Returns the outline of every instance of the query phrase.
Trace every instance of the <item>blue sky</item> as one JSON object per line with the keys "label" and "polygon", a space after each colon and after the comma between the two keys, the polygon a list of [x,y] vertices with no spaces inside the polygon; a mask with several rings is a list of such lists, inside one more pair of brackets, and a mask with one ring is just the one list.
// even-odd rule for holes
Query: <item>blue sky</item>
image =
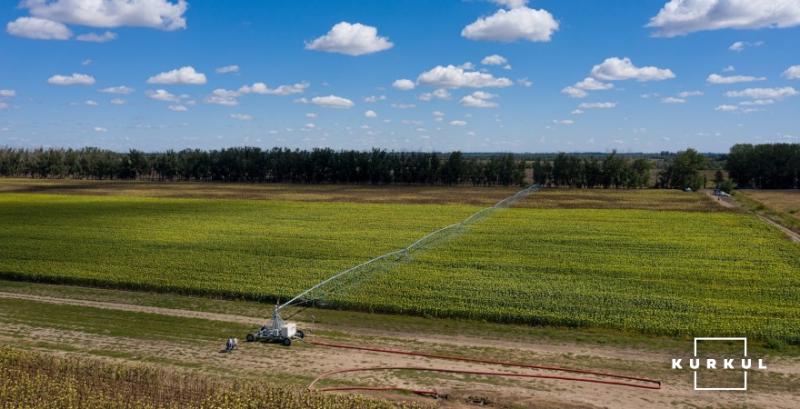
{"label": "blue sky", "polygon": [[[27,0],[0,5],[0,20],[5,26],[0,41],[0,145],[28,147],[59,146],[154,150],[250,145],[371,149],[494,151],[659,151],[691,148],[722,153],[738,142],[798,142],[800,102],[800,0],[629,0],[607,1],[519,0],[279,1],[228,2],[189,0]],[[218,68],[236,65],[225,74]]]}

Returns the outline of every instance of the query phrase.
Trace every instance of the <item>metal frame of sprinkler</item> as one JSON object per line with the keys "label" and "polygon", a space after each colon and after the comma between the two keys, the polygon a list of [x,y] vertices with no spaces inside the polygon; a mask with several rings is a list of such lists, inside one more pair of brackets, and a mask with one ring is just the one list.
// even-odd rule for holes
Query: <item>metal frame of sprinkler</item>
{"label": "metal frame of sprinkler", "polygon": [[293,340],[305,338],[305,333],[297,328],[296,323],[284,321],[280,314],[281,310],[296,303],[312,301],[304,298],[316,290],[341,277],[368,266],[372,264],[395,256],[399,258],[409,256],[411,252],[423,247],[425,242],[441,234],[464,227],[484,217],[494,210],[507,207],[531,193],[539,190],[539,185],[534,184],[498,202],[493,206],[481,209],[460,222],[446,226],[427,234],[405,248],[389,252],[347,269],[339,272],[328,278],[305,290],[293,298],[283,303],[276,304],[272,314],[271,321],[255,332],[247,334],[246,338],[247,342],[276,342],[290,347]]}

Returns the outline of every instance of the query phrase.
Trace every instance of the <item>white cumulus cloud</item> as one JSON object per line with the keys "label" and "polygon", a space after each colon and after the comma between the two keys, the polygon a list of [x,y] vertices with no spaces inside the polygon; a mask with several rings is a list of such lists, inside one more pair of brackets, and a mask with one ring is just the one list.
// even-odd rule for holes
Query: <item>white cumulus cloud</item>
{"label": "white cumulus cloud", "polygon": [[471,88],[498,87],[507,87],[514,84],[510,79],[502,77],[498,78],[488,73],[484,73],[475,71],[466,71],[465,69],[451,65],[446,66],[437,66],[430,70],[419,75],[417,82],[424,85],[434,86],[440,88],[460,88],[464,87]]}
{"label": "white cumulus cloud", "polygon": [[757,99],[755,100],[747,101],[743,101],[739,103],[739,105],[746,106],[761,106],[770,105],[775,103],[775,100],[771,99]]}
{"label": "white cumulus cloud", "polygon": [[685,98],[704,95],[705,94],[701,91],[684,91],[677,94],[681,98]]}
{"label": "white cumulus cloud", "polygon": [[206,83],[207,81],[205,74],[197,72],[192,66],[186,66],[169,71],[160,73],[147,79],[147,83],[154,84],[178,84],[201,85]]}
{"label": "white cumulus cloud", "polygon": [[178,97],[163,89],[158,89],[154,91],[153,90],[149,90],[145,92],[146,96],[152,99],[162,101],[167,101],[174,102],[179,100]]}
{"label": "white cumulus cloud", "polygon": [[77,36],[76,40],[80,41],[89,42],[103,43],[111,41],[117,39],[117,34],[110,31],[106,31],[101,34],[94,33],[94,32],[82,34]]}
{"label": "white cumulus cloud", "polygon": [[471,94],[465,96],[460,100],[460,104],[465,107],[482,108],[493,108],[498,106],[497,102],[491,101],[497,96],[483,91],[476,91]]}
{"label": "white cumulus cloud", "polygon": [[672,97],[666,97],[661,100],[662,103],[669,104],[681,104],[686,103],[686,99],[682,98]]}
{"label": "white cumulus cloud", "polygon": [[72,33],[68,27],[61,23],[51,20],[33,17],[21,17],[6,24],[6,31],[12,35],[31,39],[46,40],[67,40],[72,37]]}
{"label": "white cumulus cloud", "polygon": [[449,122],[449,125],[454,126],[466,126],[467,124],[467,122],[462,120],[454,120]]}
{"label": "white cumulus cloud", "polygon": [[745,48],[752,47],[756,47],[760,46],[764,44],[762,41],[752,42],[738,41],[731,44],[728,49],[731,51],[738,52],[742,52]]}
{"label": "white cumulus cloud", "polygon": [[723,76],[716,74],[711,74],[707,77],[706,81],[710,84],[720,85],[721,84],[730,84],[746,82],[763,81],[767,79],[764,77],[759,77],[740,75],[727,76]]}
{"label": "white cumulus cloud", "polygon": [[372,110],[368,110],[364,112],[364,116],[368,118],[375,118],[378,116],[376,112]]}
{"label": "white cumulus cloud", "polygon": [[578,108],[581,109],[610,109],[616,107],[617,103],[615,102],[597,102],[593,103],[581,103]]}
{"label": "white cumulus cloud", "polygon": [[377,35],[377,28],[359,23],[352,24],[348,22],[342,21],[332,27],[328,33],[312,41],[307,43],[305,48],[311,50],[345,54],[347,55],[356,56],[378,52],[392,48],[393,44],[385,37],[381,37]]}
{"label": "white cumulus cloud", "polygon": [[728,112],[737,111],[738,107],[734,105],[722,104],[724,105],[720,105],[715,108],[715,111]]}
{"label": "white cumulus cloud", "polygon": [[236,73],[240,71],[240,67],[237,65],[229,65],[225,66],[219,67],[215,69],[215,72],[221,74]]}
{"label": "white cumulus cloud", "polygon": [[169,104],[168,109],[173,111],[176,112],[184,112],[188,111],[188,108],[186,106],[182,105],[170,105]]}
{"label": "white cumulus cloud", "polygon": [[238,93],[241,94],[250,94],[273,95],[283,96],[299,94],[304,92],[311,85],[307,82],[303,82],[285,85],[281,85],[276,88],[269,88],[264,82],[258,82],[251,85],[245,85],[239,88]]}
{"label": "white cumulus cloud", "polygon": [[665,37],[684,35],[694,32],[700,31],[724,29],[741,29],[782,28],[800,25],[800,3],[796,0],[670,0],[663,7],[649,22],[646,26],[656,29],[653,35]]}
{"label": "white cumulus cloud", "polygon": [[119,94],[126,95],[130,94],[135,91],[134,90],[133,88],[123,85],[119,86],[116,86],[104,88],[99,91],[103,93]]}
{"label": "white cumulus cloud", "polygon": [[227,106],[235,106],[239,104],[238,98],[241,94],[236,91],[219,88],[214,90],[213,90],[211,95],[207,96],[204,101],[209,104],[213,104]]}
{"label": "white cumulus cloud", "polygon": [[507,64],[507,60],[506,58],[502,56],[497,54],[493,54],[486,57],[482,59],[481,63],[484,65],[503,65]]}
{"label": "white cumulus cloud", "polygon": [[396,89],[405,91],[414,89],[416,84],[412,81],[407,79],[398,79],[393,82],[392,87]]}
{"label": "white cumulus cloud", "polygon": [[795,66],[791,66],[782,73],[783,78],[791,80],[800,79],[800,65],[793,65]]}
{"label": "white cumulus cloud", "polygon": [[610,83],[604,83],[590,77],[588,77],[581,81],[580,81],[574,85],[577,88],[589,91],[603,90],[607,90],[611,89],[615,86]]}
{"label": "white cumulus cloud", "polygon": [[127,26],[152,28],[164,30],[174,30],[186,28],[186,21],[183,15],[188,7],[186,0],[179,0],[175,2],[168,0],[22,0],[20,6],[29,10],[30,15],[62,23],[94,27],[109,28]]}
{"label": "white cumulus cloud", "polygon": [[507,10],[501,9],[491,16],[482,17],[462,29],[461,36],[473,40],[509,42],[519,40],[525,40],[539,42],[549,42],[554,32],[558,30],[559,24],[548,11],[528,8],[523,6]]}
{"label": "white cumulus cloud", "polygon": [[739,91],[729,91],[724,94],[728,97],[760,99],[780,99],[797,95],[798,91],[792,87],[783,87],[781,88],[749,88]]}
{"label": "white cumulus cloud", "polygon": [[53,75],[48,79],[48,83],[55,85],[67,86],[68,85],[91,85],[95,83],[95,80],[92,76],[84,74],[74,73],[70,75]]}
{"label": "white cumulus cloud", "polygon": [[348,109],[354,106],[354,103],[349,99],[333,95],[326,96],[318,96],[311,99],[309,103],[323,107],[329,108],[333,108]]}
{"label": "white cumulus cloud", "polygon": [[15,90],[5,89],[0,89],[0,97],[12,97],[16,96],[16,92]]}
{"label": "white cumulus cloud", "polygon": [[445,100],[450,99],[451,95],[447,89],[443,88],[439,88],[431,92],[424,93],[419,95],[418,98],[423,101],[430,101],[434,99]]}
{"label": "white cumulus cloud", "polygon": [[573,86],[569,86],[562,89],[561,93],[565,94],[573,98],[583,98],[589,95],[587,92],[581,89],[577,88]]}
{"label": "white cumulus cloud", "polygon": [[608,90],[613,88],[613,84],[609,83],[604,83],[591,77],[587,77],[571,86],[566,87],[560,92],[574,98],[583,98],[588,95],[587,91],[591,91]]}
{"label": "white cumulus cloud", "polygon": [[115,98],[110,100],[110,103],[114,105],[122,105],[126,104],[126,101],[123,99],[119,98]]}
{"label": "white cumulus cloud", "polygon": [[613,57],[605,59],[601,64],[593,66],[591,73],[593,77],[602,80],[612,81],[625,80],[636,80],[641,82],[648,81],[660,81],[675,78],[675,74],[671,70],[659,68],[654,66],[636,67],[628,57],[624,58]]}

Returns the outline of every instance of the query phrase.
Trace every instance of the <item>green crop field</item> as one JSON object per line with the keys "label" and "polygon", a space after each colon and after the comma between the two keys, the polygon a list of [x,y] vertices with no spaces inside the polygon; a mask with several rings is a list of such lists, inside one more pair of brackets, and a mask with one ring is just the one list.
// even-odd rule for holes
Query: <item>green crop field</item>
{"label": "green crop field", "polygon": [[[800,344],[800,247],[786,240],[781,233],[752,216],[736,212],[704,211],[694,204],[691,211],[659,211],[634,209],[622,204],[620,209],[511,208],[499,211],[462,232],[391,267],[332,297],[340,306],[357,309],[530,324],[600,327],[668,335],[735,335]],[[462,219],[479,208],[461,205],[344,203],[183,199],[6,193],[0,196],[0,277],[264,299],[286,298],[338,271],[382,253],[403,247],[428,232]],[[624,199],[654,201],[654,195],[644,192]]]}
{"label": "green crop field", "polygon": [[635,210],[557,209],[509,209],[473,226],[470,231],[435,250],[419,253],[412,262],[398,265],[390,274],[382,274],[364,284],[356,294],[349,294],[358,304],[395,312],[482,319],[493,321],[571,326],[597,326],[666,335],[707,334],[722,336],[742,335],[800,343],[800,247],[753,216],[735,213],[665,212]]}
{"label": "green crop field", "polygon": [[27,194],[2,194],[0,200],[0,276],[31,278],[38,280],[114,286],[135,289],[161,289],[187,293],[238,296],[260,299],[287,298],[316,283],[332,273],[378,254],[403,247],[429,231],[459,221],[479,208],[469,206],[405,205],[227,200],[161,199],[127,197],[71,196]]}

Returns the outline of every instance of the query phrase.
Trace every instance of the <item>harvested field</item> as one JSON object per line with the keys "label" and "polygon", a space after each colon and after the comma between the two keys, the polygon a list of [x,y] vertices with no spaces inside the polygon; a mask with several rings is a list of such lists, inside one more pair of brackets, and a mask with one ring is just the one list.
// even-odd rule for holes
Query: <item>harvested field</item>
{"label": "harvested field", "polygon": [[679,190],[653,189],[620,189],[616,190],[602,189],[543,189],[537,193],[518,203],[516,207],[547,209],[622,209],[664,210],[681,211],[720,211],[721,209],[704,195],[696,192],[684,192]]}
{"label": "harvested field", "polygon": [[761,203],[765,206],[770,208],[778,212],[790,215],[797,219],[800,219],[800,189],[790,190],[765,190],[747,189],[745,190],[739,190],[738,192]]}
{"label": "harvested field", "polygon": [[279,200],[315,202],[386,203],[422,204],[460,204],[489,206],[518,191],[517,187],[470,187],[464,186],[454,187],[418,186],[310,185],[220,183],[204,182],[149,182],[94,180],[53,180],[31,179],[8,179],[0,178],[0,193],[40,193],[82,195],[102,195],[167,198],[243,199],[256,200]]}

